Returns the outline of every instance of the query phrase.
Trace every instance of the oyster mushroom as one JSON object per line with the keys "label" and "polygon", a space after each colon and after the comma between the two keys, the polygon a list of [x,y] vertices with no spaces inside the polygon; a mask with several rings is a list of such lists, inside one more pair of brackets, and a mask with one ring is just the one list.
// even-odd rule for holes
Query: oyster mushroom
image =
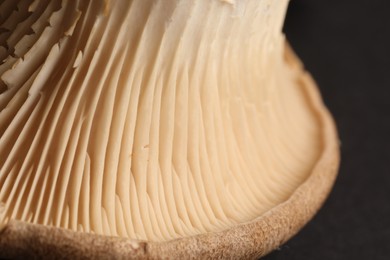
{"label": "oyster mushroom", "polygon": [[281,29],[288,1],[258,0],[219,1],[215,0],[138,0],[86,1],[4,0],[0,8],[0,60],[0,174],[0,256],[5,257],[92,257],[161,258],[216,257],[253,258],[266,254],[297,232],[316,212],[324,200],[334,180],[338,164],[337,136],[333,122],[322,102],[313,82],[286,44]]}

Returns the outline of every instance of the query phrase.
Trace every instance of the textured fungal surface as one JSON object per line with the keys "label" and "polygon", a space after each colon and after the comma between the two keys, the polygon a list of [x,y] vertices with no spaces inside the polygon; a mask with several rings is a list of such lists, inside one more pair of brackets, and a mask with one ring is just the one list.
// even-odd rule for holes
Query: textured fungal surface
{"label": "textured fungal surface", "polygon": [[283,58],[284,40],[281,29],[288,0],[113,0],[109,1],[3,0],[0,6],[0,222],[14,219],[86,232],[156,241],[160,241],[214,231],[224,230],[237,224],[254,219],[287,199],[309,174],[321,151],[319,124],[306,97]]}

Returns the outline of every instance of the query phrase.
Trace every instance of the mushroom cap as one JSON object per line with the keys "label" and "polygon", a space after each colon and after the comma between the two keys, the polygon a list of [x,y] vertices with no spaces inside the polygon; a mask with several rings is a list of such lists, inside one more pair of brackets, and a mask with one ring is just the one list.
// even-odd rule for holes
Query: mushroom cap
{"label": "mushroom cap", "polygon": [[0,257],[103,258],[253,258],[265,254],[285,241],[310,219],[324,200],[335,178],[339,158],[337,136],[334,124],[322,101],[314,83],[285,42],[281,29],[288,0],[168,0],[65,1],[27,0],[18,2],[8,0],[0,3],[0,192]]}
{"label": "mushroom cap", "polygon": [[302,65],[289,46],[285,46],[285,59],[289,66],[294,69],[297,86],[304,92],[308,102],[317,115],[321,125],[321,139],[323,147],[318,160],[309,176],[293,193],[286,201],[276,206],[266,213],[251,221],[239,224],[226,230],[208,233],[161,242],[144,241],[77,232],[64,229],[12,220],[1,227],[0,236],[0,257],[14,257],[66,259],[78,258],[103,259],[185,259],[193,258],[200,259],[208,258],[222,259],[254,259],[265,255],[278,247],[298,232],[316,213],[320,209],[332,187],[336,177],[339,164],[339,143],[337,133],[333,119],[323,103],[315,83],[309,74],[303,70]]}

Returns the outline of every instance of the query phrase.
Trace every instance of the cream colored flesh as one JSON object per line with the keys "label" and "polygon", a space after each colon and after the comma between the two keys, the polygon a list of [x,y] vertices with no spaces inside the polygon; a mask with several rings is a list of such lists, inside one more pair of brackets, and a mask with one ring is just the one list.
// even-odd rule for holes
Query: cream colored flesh
{"label": "cream colored flesh", "polygon": [[3,220],[15,219],[80,231],[155,241],[159,241],[226,229],[239,223],[252,220],[287,199],[309,174],[321,150],[319,125],[306,98],[283,59],[284,37],[280,32],[288,0],[223,0],[162,0],[63,1],[22,1],[6,0],[1,3],[0,10],[0,74],[0,202],[4,203]]}

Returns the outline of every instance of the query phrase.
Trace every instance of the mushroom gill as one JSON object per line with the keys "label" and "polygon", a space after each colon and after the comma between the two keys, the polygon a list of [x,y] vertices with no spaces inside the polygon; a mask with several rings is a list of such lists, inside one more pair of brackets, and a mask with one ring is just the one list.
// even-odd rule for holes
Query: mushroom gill
{"label": "mushroom gill", "polygon": [[227,229],[241,223],[253,220],[286,200],[309,175],[319,157],[322,147],[321,126],[305,90],[297,83],[295,70],[285,62],[285,39],[281,31],[288,0],[242,0],[230,1],[208,0],[121,0],[103,1],[5,0],[0,3],[0,200],[3,205],[3,222],[13,219],[78,231],[152,241],[163,241]]}

